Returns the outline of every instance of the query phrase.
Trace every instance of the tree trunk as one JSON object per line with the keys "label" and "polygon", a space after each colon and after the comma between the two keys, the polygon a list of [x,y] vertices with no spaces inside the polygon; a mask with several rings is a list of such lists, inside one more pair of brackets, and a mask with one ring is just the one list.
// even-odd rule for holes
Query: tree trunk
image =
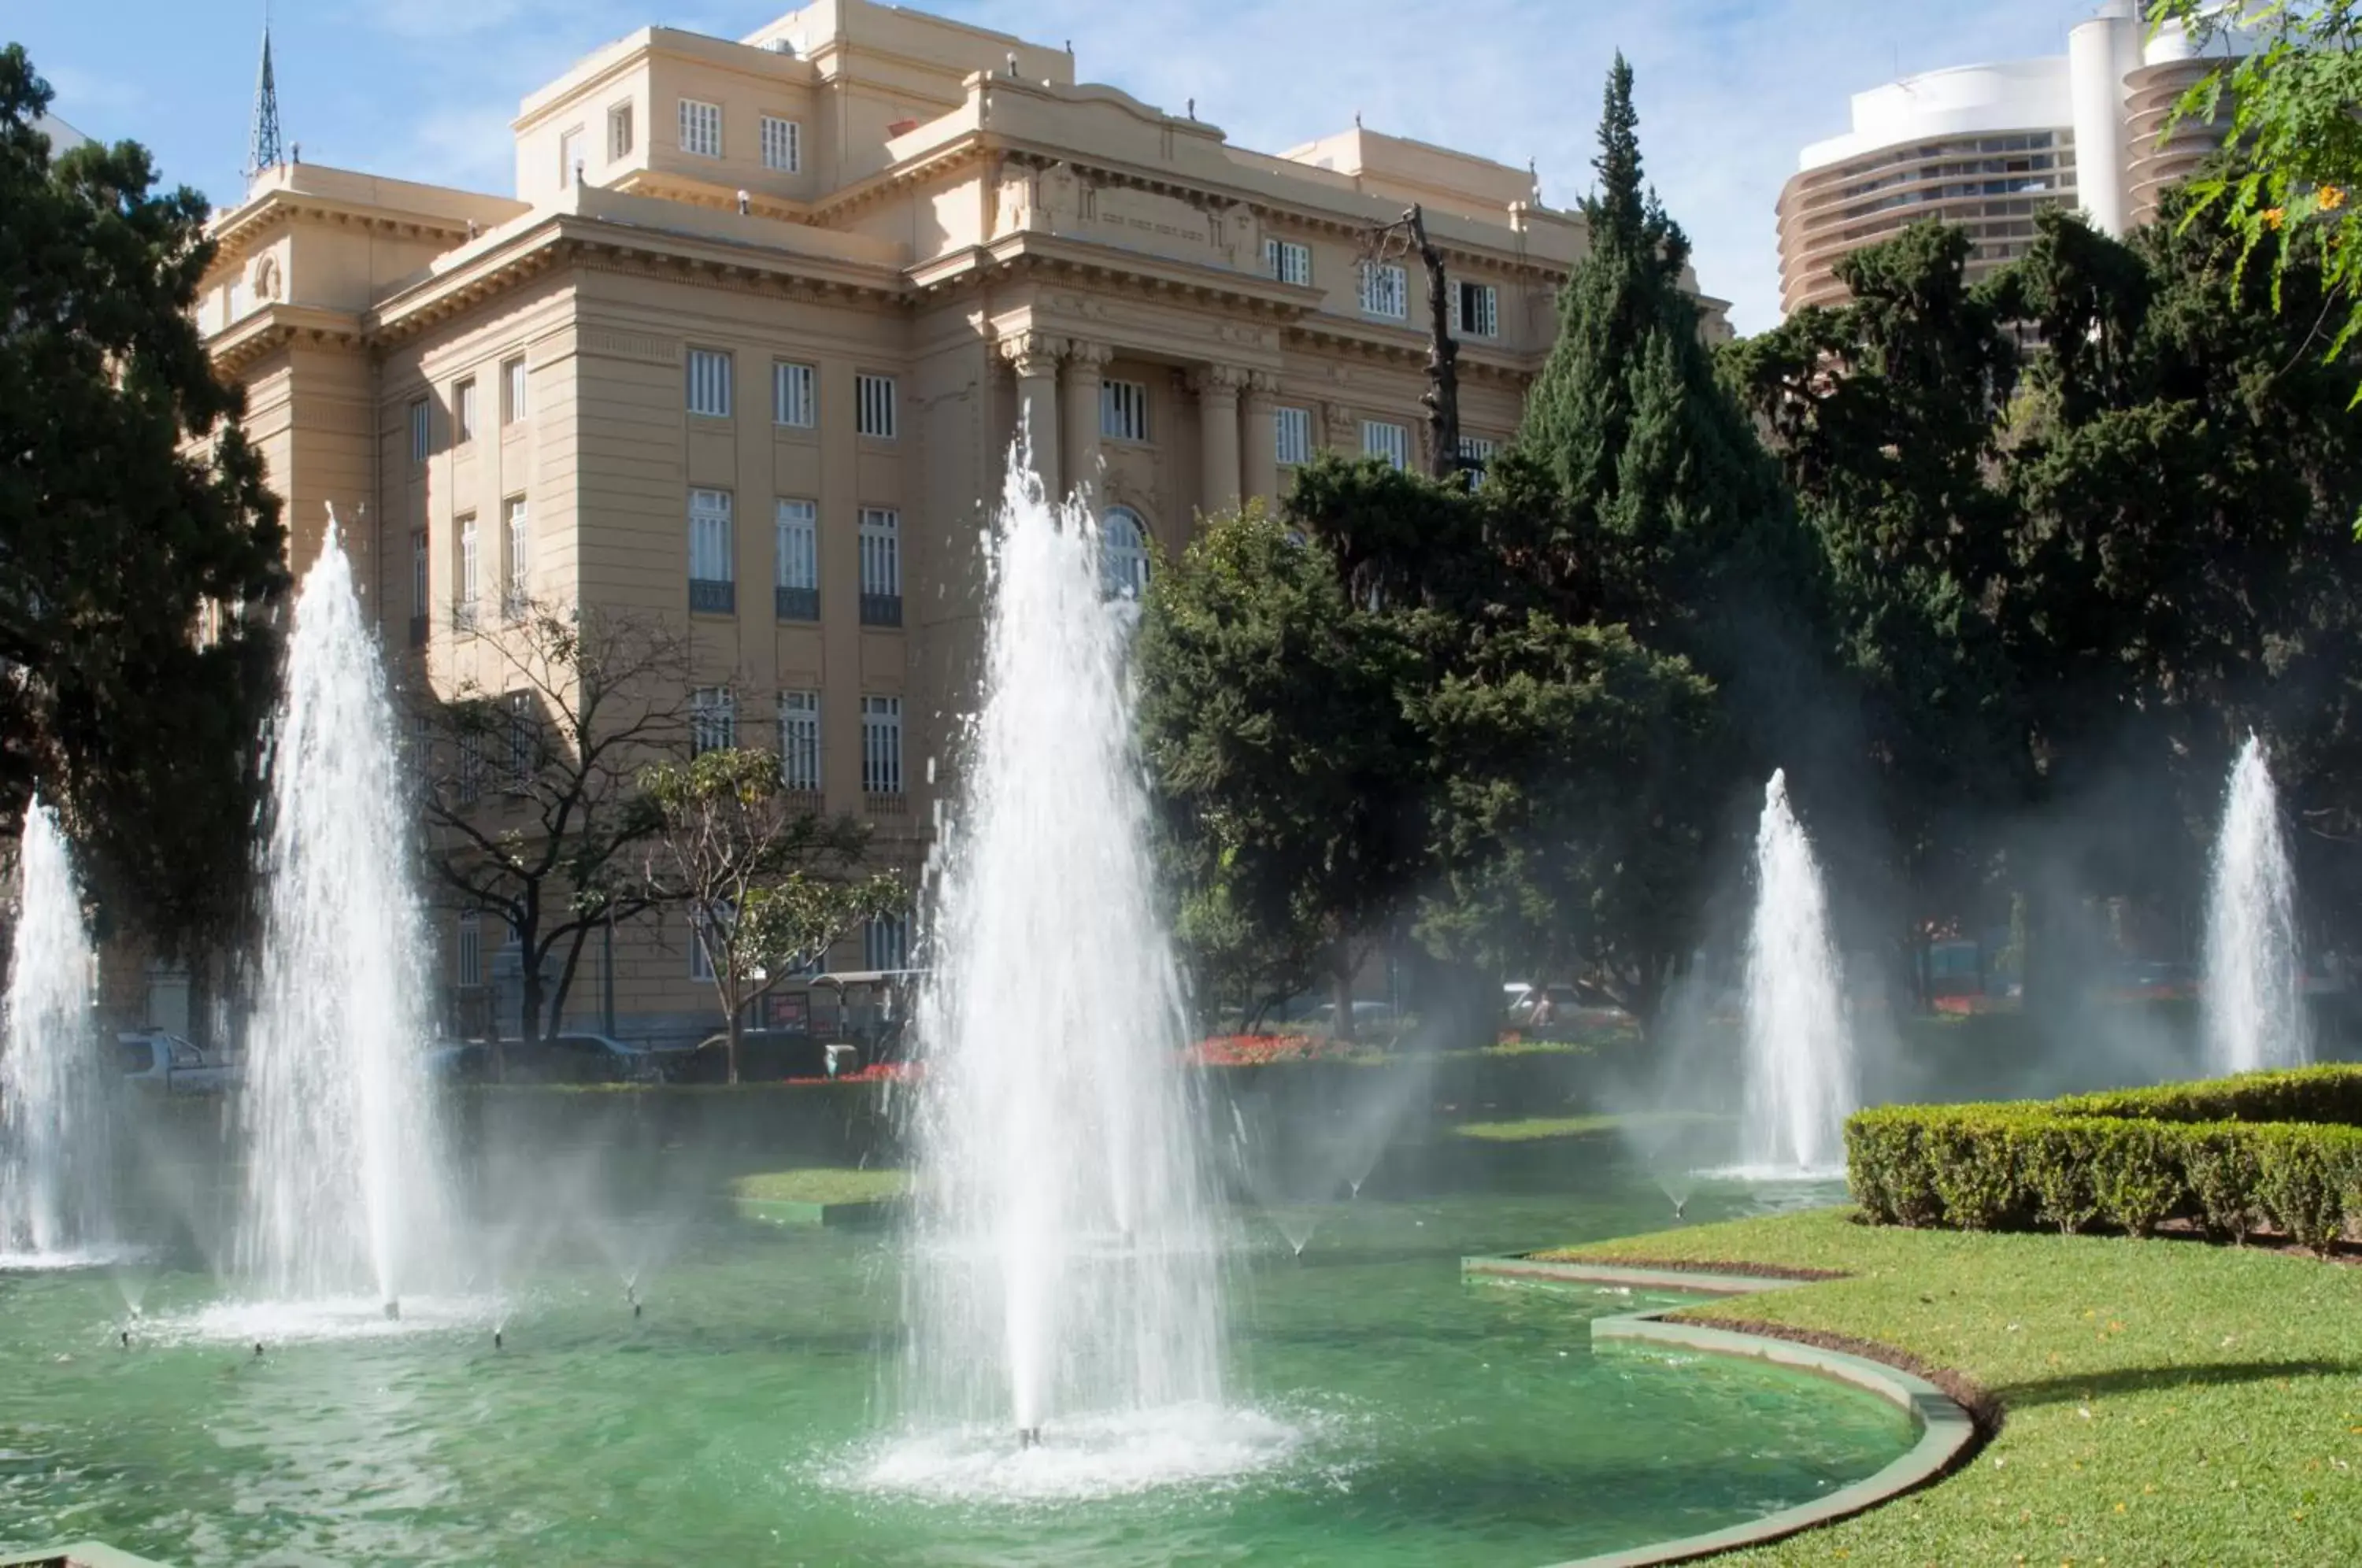
{"label": "tree trunk", "polygon": [[579,923],[568,937],[567,955],[546,1002],[554,1033],[564,1014],[564,1010],[578,972],[580,956],[590,933],[590,926]]}
{"label": "tree trunk", "polygon": [[740,1052],[743,1025],[740,1010],[735,994],[725,994],[723,999],[725,1009],[725,1031],[727,1042],[727,1083],[734,1088],[741,1083]]}
{"label": "tree trunk", "polygon": [[1331,1033],[1339,1041],[1352,1042],[1356,1036],[1353,1010],[1353,966],[1349,946],[1340,944],[1332,977],[1335,1020]]}
{"label": "tree trunk", "polygon": [[1429,321],[1429,391],[1421,397],[1429,411],[1429,469],[1434,478],[1449,480],[1462,471],[1456,370],[1457,343],[1451,335],[1449,285],[1442,257],[1428,237],[1421,206],[1414,204],[1404,218],[1427,275]]}

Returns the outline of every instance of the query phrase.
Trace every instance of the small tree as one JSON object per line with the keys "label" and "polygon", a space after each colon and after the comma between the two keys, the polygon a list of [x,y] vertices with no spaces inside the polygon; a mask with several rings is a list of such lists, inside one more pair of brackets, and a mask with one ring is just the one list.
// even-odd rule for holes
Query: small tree
{"label": "small tree", "polygon": [[789,806],[777,755],[757,749],[719,748],[687,762],[657,762],[643,770],[639,781],[657,823],[645,847],[642,898],[683,910],[706,957],[725,1021],[728,1082],[739,1082],[744,1011],[798,967],[817,958],[855,924],[905,906],[906,892],[893,873],[859,874],[859,864],[869,836],[866,824],[849,815],[832,818]]}
{"label": "small tree", "polygon": [[515,623],[481,639],[500,690],[470,679],[447,701],[419,698],[431,745],[420,766],[428,873],[452,906],[495,915],[515,937],[522,964],[521,1037],[535,1040],[556,1032],[590,935],[609,923],[633,920],[650,907],[646,889],[629,871],[629,853],[658,827],[657,812],[639,790],[638,771],[656,756],[678,750],[685,734],[681,701],[687,673],[686,646],[659,622],[529,602]]}

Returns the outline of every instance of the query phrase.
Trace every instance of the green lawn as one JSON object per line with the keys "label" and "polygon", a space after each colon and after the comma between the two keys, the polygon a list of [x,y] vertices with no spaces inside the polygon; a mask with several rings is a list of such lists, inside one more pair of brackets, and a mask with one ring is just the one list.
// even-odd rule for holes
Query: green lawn
{"label": "green lawn", "polygon": [[910,1188],[910,1173],[898,1169],[833,1167],[799,1169],[740,1176],[731,1185],[734,1198],[764,1201],[830,1205],[869,1203],[901,1198]]}
{"label": "green lawn", "polygon": [[1467,1121],[1455,1124],[1452,1130],[1459,1136],[1488,1143],[1527,1143],[1590,1136],[1614,1132],[1644,1134],[1661,1130],[1668,1131],[1727,1124],[1729,1118],[1713,1113],[1675,1110],[1650,1112],[1583,1114],[1562,1117],[1533,1117],[1513,1120]]}
{"label": "green lawn", "polygon": [[1850,1277],[1705,1305],[1689,1314],[1839,1334],[1892,1347],[1973,1380],[2004,1412],[2001,1431],[1959,1474],[1851,1520],[1717,1562],[1757,1563],[2233,1565],[2362,1563],[2362,1267],[2185,1242],[1876,1229],[1852,1223],[1848,1210],[1822,1210],[1644,1235],[1543,1254],[1549,1257],[1748,1263],[1844,1271]]}

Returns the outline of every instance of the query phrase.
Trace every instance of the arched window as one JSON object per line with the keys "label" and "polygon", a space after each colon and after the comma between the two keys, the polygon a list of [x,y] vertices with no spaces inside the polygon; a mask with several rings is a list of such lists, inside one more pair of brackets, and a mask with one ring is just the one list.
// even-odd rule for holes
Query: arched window
{"label": "arched window", "polygon": [[1128,508],[1118,506],[1108,509],[1102,520],[1101,561],[1103,585],[1109,597],[1139,599],[1146,591],[1150,569],[1147,529],[1139,515]]}

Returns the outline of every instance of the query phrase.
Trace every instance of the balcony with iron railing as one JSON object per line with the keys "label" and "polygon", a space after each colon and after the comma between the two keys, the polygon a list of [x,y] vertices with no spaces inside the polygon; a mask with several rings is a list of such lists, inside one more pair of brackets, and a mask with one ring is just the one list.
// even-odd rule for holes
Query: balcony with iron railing
{"label": "balcony with iron railing", "polygon": [[902,597],[898,593],[876,593],[865,591],[860,596],[860,620],[863,626],[899,627],[902,624]]}
{"label": "balcony with iron railing", "polygon": [[778,586],[775,588],[775,619],[784,622],[817,622],[820,618],[820,595],[817,588]]}
{"label": "balcony with iron railing", "polygon": [[728,614],[735,612],[734,580],[692,579],[689,581],[690,611],[697,613]]}

